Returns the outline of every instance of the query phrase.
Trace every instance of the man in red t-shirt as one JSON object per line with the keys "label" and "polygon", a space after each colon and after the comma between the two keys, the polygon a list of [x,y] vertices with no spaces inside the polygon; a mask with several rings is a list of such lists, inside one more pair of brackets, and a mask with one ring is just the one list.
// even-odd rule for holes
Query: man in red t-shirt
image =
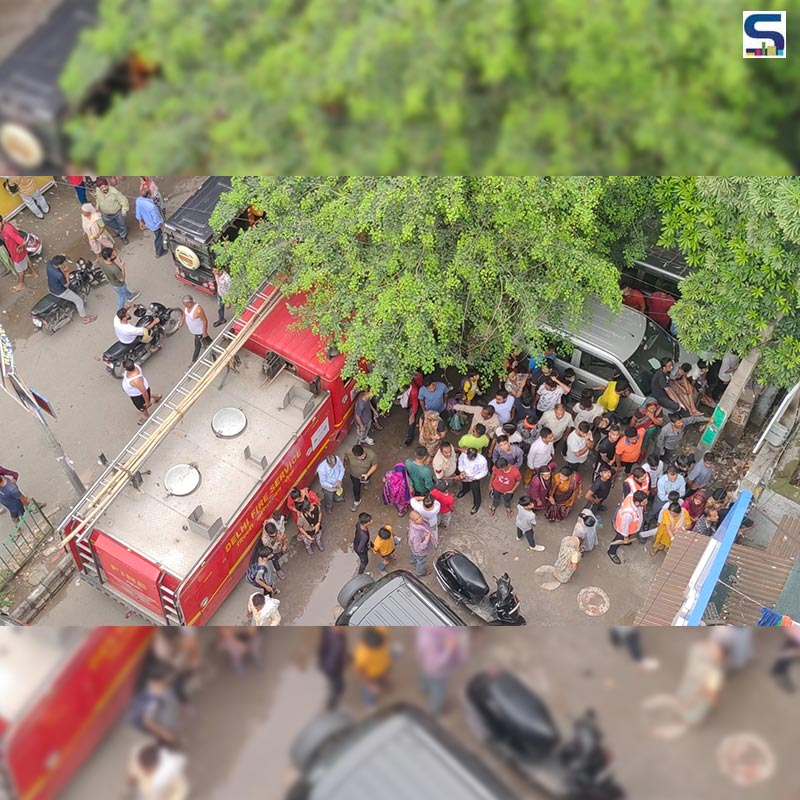
{"label": "man in red t-shirt", "polygon": [[0,236],[10,256],[13,268],[17,278],[17,284],[10,289],[11,292],[18,292],[24,289],[24,277],[27,270],[31,269],[33,277],[39,276],[32,270],[25,244],[25,239],[12,223],[4,220],[0,215]]}
{"label": "man in red t-shirt", "polygon": [[623,288],[622,297],[622,301],[625,305],[643,313],[645,313],[647,308],[644,295],[640,290],[629,287]]}
{"label": "man in red t-shirt", "polygon": [[87,202],[86,187],[84,176],[63,176],[67,181],[75,189],[78,200],[81,205],[85,204]]}
{"label": "man in red t-shirt", "polygon": [[295,522],[297,522],[300,506],[304,500],[308,499],[312,505],[319,505],[319,499],[315,492],[308,487],[293,487],[287,500],[287,507],[291,514]]}
{"label": "man in red t-shirt", "polygon": [[455,503],[455,498],[453,494],[448,491],[449,485],[447,480],[440,480],[430,492],[431,496],[440,503],[439,522],[439,526],[443,528],[449,527],[452,513]]}
{"label": "man in red t-shirt", "polygon": [[669,330],[671,325],[671,319],[668,312],[676,301],[674,297],[662,291],[656,291],[651,294],[647,301],[647,309],[646,314],[651,320],[666,330]]}
{"label": "man in red t-shirt", "polygon": [[507,459],[500,457],[492,469],[490,485],[492,493],[492,504],[488,514],[493,517],[502,497],[508,516],[512,516],[511,502],[514,493],[521,483],[522,477],[519,469],[509,464]]}

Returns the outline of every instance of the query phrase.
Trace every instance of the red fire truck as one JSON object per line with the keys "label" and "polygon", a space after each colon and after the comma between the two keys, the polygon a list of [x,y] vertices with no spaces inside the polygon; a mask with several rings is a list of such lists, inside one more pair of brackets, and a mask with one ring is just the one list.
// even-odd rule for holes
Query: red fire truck
{"label": "red fire truck", "polygon": [[96,482],[60,526],[83,578],[156,624],[187,625],[206,624],[244,574],[265,519],[284,504],[291,487],[312,481],[317,464],[341,443],[351,419],[356,391],[353,381],[342,380],[343,356],[327,348],[320,338],[308,330],[298,330],[288,307],[304,303],[302,295],[285,299],[268,283],[254,296],[240,318],[230,322]]}
{"label": "red fire truck", "polygon": [[78,769],[122,713],[129,700],[152,634],[152,629],[145,627],[122,627],[95,629],[67,628],[1,627],[0,632],[0,799],[5,800],[49,800],[58,796]]}

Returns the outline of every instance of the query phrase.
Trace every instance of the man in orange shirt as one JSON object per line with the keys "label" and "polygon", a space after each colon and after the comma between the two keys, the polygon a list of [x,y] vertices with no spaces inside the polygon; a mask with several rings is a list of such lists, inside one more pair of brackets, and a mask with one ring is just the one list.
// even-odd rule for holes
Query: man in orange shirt
{"label": "man in orange shirt", "polygon": [[644,430],[635,428],[631,426],[626,428],[616,447],[616,459],[618,468],[624,468],[626,474],[630,474],[631,470],[639,460],[641,456],[643,436]]}

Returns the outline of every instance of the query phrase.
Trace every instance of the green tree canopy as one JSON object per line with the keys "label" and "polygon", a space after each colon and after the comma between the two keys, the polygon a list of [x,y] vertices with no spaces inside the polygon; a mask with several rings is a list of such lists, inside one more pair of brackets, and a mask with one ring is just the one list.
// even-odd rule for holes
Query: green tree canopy
{"label": "green tree canopy", "polygon": [[356,375],[361,357],[373,366],[368,382],[388,404],[417,368],[480,366],[485,374],[496,374],[514,344],[542,344],[541,319],[578,318],[588,296],[596,296],[612,308],[620,303],[618,266],[611,259],[615,253],[623,264],[644,253],[643,220],[650,215],[651,180],[638,178],[364,177],[334,178],[295,177],[271,178],[233,178],[233,190],[222,198],[211,222],[218,230],[238,211],[250,204],[265,212],[264,220],[218,250],[220,262],[231,264],[237,295],[242,298],[268,275],[276,275],[285,292],[308,292],[309,302],[296,310],[301,321],[335,342],[347,357],[347,372]]}
{"label": "green tree canopy", "polygon": [[681,248],[693,270],[681,285],[682,296],[671,311],[683,343],[691,350],[721,354],[728,350],[743,355],[758,344],[771,324],[781,318],[764,347],[759,372],[763,379],[786,387],[800,381],[800,318],[798,314],[800,271],[800,182],[797,178],[739,177],[735,178],[675,177],[656,180],[656,199],[662,213],[662,244]]}
{"label": "green tree canopy", "polygon": [[[800,61],[789,59],[755,63],[741,58],[741,5],[729,0],[615,0],[592,7],[569,0],[440,1],[272,0],[264,4],[243,0],[138,0],[101,0],[100,24],[86,33],[67,68],[61,84],[77,108],[85,92],[128,54],[137,51],[160,66],[160,75],[139,91],[119,98],[101,116],[81,112],[68,128],[74,142],[72,156],[108,174],[147,171],[157,174],[208,172],[220,174],[459,174],[463,173],[544,174],[760,174],[791,173],[799,163],[795,108],[800,102]],[[759,6],[783,7],[777,0]]]}

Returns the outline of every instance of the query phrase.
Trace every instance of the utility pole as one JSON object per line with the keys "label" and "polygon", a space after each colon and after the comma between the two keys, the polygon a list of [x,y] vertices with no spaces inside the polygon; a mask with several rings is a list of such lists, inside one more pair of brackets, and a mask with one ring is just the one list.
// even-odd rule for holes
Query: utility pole
{"label": "utility pole", "polygon": [[47,443],[54,455],[56,460],[64,471],[76,495],[76,499],[80,499],[86,492],[86,488],[74,468],[73,463],[66,455],[62,446],[49,427],[41,411],[45,411],[55,418],[55,413],[47,400],[27,385],[16,370],[14,360],[13,347],[2,326],[0,326],[0,375],[3,391],[36,419],[43,429]]}

